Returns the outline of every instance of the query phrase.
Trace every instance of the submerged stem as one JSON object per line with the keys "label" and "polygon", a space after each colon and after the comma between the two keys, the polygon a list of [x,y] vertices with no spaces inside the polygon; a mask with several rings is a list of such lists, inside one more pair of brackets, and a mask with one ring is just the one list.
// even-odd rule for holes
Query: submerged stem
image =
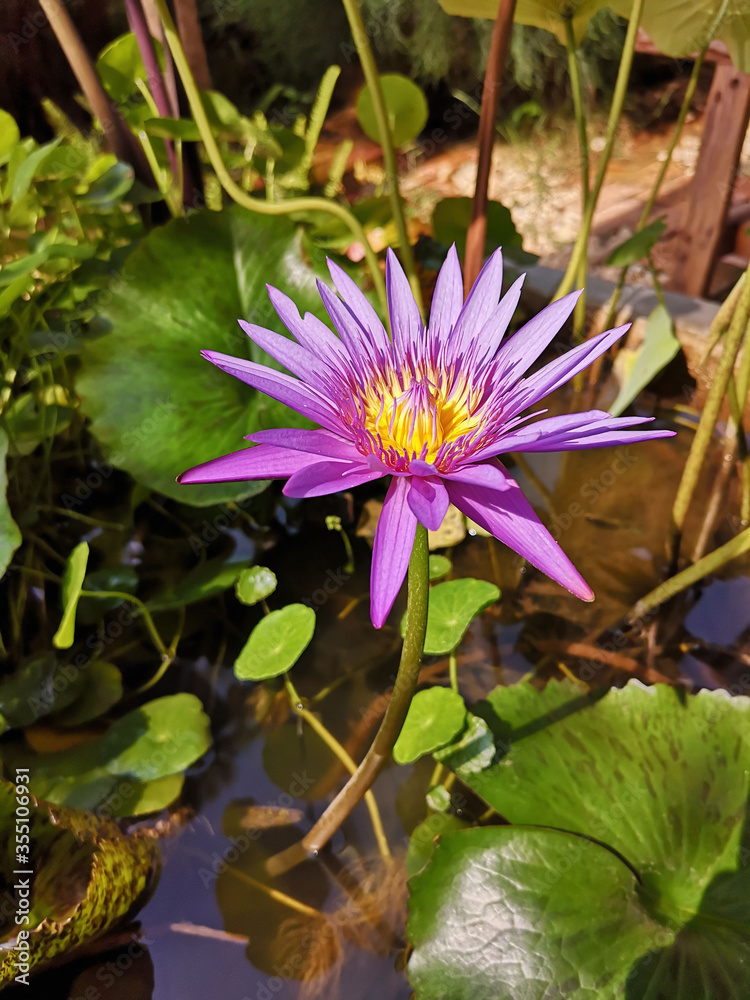
{"label": "submerged stem", "polygon": [[381,146],[391,208],[398,236],[402,262],[413,294],[420,310],[424,315],[424,309],[421,288],[416,271],[412,249],[409,240],[399,186],[397,162],[389,118],[380,78],[364,25],[358,0],[343,0],[343,4],[359,59],[372,101]]}
{"label": "submerged stem", "polygon": [[387,315],[387,304],[384,281],[375,254],[370,245],[363,227],[351,212],[337,202],[318,197],[303,197],[274,202],[251,197],[233,179],[224,163],[215,139],[198,90],[165,0],[153,0],[163,24],[167,41],[183,84],[190,108],[208,158],[223,188],[236,203],[253,212],[266,215],[277,216],[318,211],[327,213],[338,218],[346,224],[356,241],[362,244],[372,280],[385,315]]}
{"label": "submerged stem", "polygon": [[267,865],[269,872],[275,875],[279,874],[322,849],[368,791],[387,762],[404,723],[418,681],[426,631],[429,594],[429,556],[427,530],[418,523],[408,573],[408,592],[405,631],[400,663],[391,698],[379,730],[370,748],[351,778],[300,843],[270,859]]}
{"label": "submerged stem", "polygon": [[[287,672],[284,676],[285,685],[294,712],[307,723],[352,775],[356,773],[357,765],[345,749],[314,713],[306,709]],[[391,854],[378,806],[372,791],[368,790],[364,796],[365,803],[368,809],[379,851],[385,861],[391,860]]]}

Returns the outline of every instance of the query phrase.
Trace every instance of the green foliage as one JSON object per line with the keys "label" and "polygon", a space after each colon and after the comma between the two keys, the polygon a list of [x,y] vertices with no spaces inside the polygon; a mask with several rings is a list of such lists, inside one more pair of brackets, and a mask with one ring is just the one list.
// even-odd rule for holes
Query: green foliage
{"label": "green foliage", "polygon": [[421,757],[451,742],[464,726],[466,715],[466,708],[460,695],[448,688],[432,687],[416,693],[412,700],[405,722],[394,747],[393,756],[397,763],[403,764],[412,763]]}
{"label": "green foliage", "polygon": [[247,605],[252,606],[264,600],[275,591],[277,584],[277,579],[274,573],[265,567],[255,566],[241,572],[235,584],[235,592],[238,600]]}
{"label": "green foliage", "polygon": [[[388,124],[395,146],[402,146],[416,139],[425,126],[428,118],[428,108],[426,99],[420,87],[407,77],[400,74],[386,74],[379,77],[388,118]],[[379,142],[379,132],[370,88],[366,85],[360,92],[356,106],[357,119],[364,132],[374,141]]]}
{"label": "green foliage", "polygon": [[85,576],[89,554],[89,547],[86,542],[82,542],[74,548],[67,562],[62,583],[62,595],[63,615],[58,629],[53,638],[53,645],[59,649],[67,649],[73,644],[75,631],[75,616]]}
{"label": "green foliage", "polygon": [[303,604],[290,604],[265,616],[254,628],[234,664],[234,670],[238,679],[260,681],[277,677],[289,670],[297,661],[312,639],[315,628],[315,611]]}
{"label": "green foliage", "polygon": [[663,305],[658,305],[647,319],[643,342],[638,349],[621,348],[616,359],[616,370],[621,379],[621,387],[616,399],[610,408],[610,413],[614,416],[620,415],[664,368],[677,356],[681,349],[680,343],[674,332],[674,325],[670,314]]}
{"label": "green foliage", "polygon": [[470,578],[442,582],[431,589],[428,616],[427,630],[424,649],[427,655],[438,655],[452,652],[458,645],[473,619],[484,610],[499,599],[500,591],[494,584]]}
{"label": "green foliage", "polygon": [[[19,858],[16,838],[22,833],[29,836],[27,868],[34,872],[26,923],[5,920],[2,939],[6,948],[0,970],[0,987],[10,985],[18,976],[74,947],[82,945],[114,928],[146,895],[158,864],[158,845],[156,839],[144,833],[127,836],[110,820],[36,801],[26,793],[26,785],[19,781],[17,787],[4,780],[0,785],[0,880],[7,898],[13,898],[13,886],[19,882]],[[28,809],[27,830],[17,830],[16,809],[21,806]],[[22,917],[24,912],[19,905],[14,911]]]}
{"label": "green foliage", "polygon": [[8,439],[4,430],[0,429],[0,577],[4,574],[16,550],[21,543],[22,539],[20,531],[12,516],[7,500],[7,483],[6,460],[8,445]]}
{"label": "green foliage", "polygon": [[28,767],[31,775],[30,787],[33,794],[54,804],[92,810],[97,809],[110,816],[134,816],[164,808],[172,803],[182,790],[183,771],[207,751],[211,743],[208,718],[203,711],[200,701],[192,694],[180,693],[153,700],[119,718],[98,738],[50,753],[36,753],[9,745],[3,755],[4,768]]}
{"label": "green foliage", "polygon": [[122,281],[101,314],[111,329],[106,335],[86,341],[78,385],[84,413],[91,418],[93,432],[107,450],[111,463],[130,472],[138,481],[184,503],[206,505],[248,496],[264,488],[264,482],[179,486],[174,477],[193,465],[242,447],[245,435],[265,427],[306,425],[303,417],[210,365],[199,353],[205,348],[277,367],[236,325],[239,317],[285,333],[268,300],[265,286],[268,282],[291,295],[299,309],[322,313],[313,271],[303,262],[297,230],[286,218],[268,219],[240,209],[227,209],[220,213],[201,212],[153,231],[127,260]]}
{"label": "green foliage", "polygon": [[[435,239],[448,248],[455,242],[460,258],[465,254],[466,234],[471,216],[471,199],[467,197],[444,198],[435,205],[432,222]],[[488,205],[487,218],[487,230],[485,242],[485,255],[489,255],[501,246],[508,255],[520,259],[530,257],[522,251],[522,239],[515,227],[509,210],[498,202],[490,201]]]}
{"label": "green foliage", "polygon": [[[648,688],[632,680],[626,687],[595,695],[582,694],[575,686],[551,682],[541,693],[527,683],[494,690],[481,712],[494,734],[496,761],[477,771],[457,770],[465,783],[515,826],[475,829],[445,837],[425,871],[411,882],[409,933],[415,947],[408,971],[418,998],[514,995],[523,986],[530,997],[542,997],[565,985],[566,995],[577,1000],[621,1000],[650,995],[690,1000],[695,982],[705,983],[707,994],[740,1000],[747,996],[742,969],[749,959],[750,899],[746,864],[748,796],[746,775],[750,761],[747,727],[750,699],[705,691],[691,697],[662,684]],[[451,767],[454,763],[449,750],[442,758]],[[467,963],[469,927],[473,946]]]}
{"label": "green foliage", "polygon": [[430,582],[439,579],[448,574],[452,568],[452,562],[448,557],[438,554],[430,554],[429,559],[429,574]]}
{"label": "green foliage", "polygon": [[606,262],[607,266],[625,267],[637,262],[648,255],[668,227],[663,215],[640,230],[635,232],[611,252]]}

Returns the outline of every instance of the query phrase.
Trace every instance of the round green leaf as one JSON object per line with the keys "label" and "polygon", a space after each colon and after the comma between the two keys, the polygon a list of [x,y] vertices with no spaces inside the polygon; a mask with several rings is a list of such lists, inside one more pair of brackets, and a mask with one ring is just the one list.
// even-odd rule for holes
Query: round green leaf
{"label": "round green leaf", "polygon": [[234,664],[234,670],[238,679],[260,681],[276,677],[284,673],[294,665],[311,640],[315,629],[315,612],[303,604],[291,604],[264,617],[252,632]]}
{"label": "round green leaf", "polygon": [[[622,860],[597,844],[559,831],[502,827],[453,832],[441,837],[427,866],[410,881],[408,934],[414,946],[407,971],[417,1000],[498,1000],[510,997],[537,1000],[560,996],[570,1000],[626,1000],[625,984],[632,966],[662,939],[661,930],[638,903],[638,879]],[[640,993],[631,997],[662,996],[677,1000],[677,993]]]}
{"label": "round green leaf", "polygon": [[99,717],[120,701],[123,694],[122,676],[119,669],[111,663],[96,660],[85,668],[84,681],[78,698],[68,707],[54,718],[54,724],[63,727],[73,727],[85,724]]}
{"label": "round green leaf", "polygon": [[393,750],[394,759],[401,764],[412,763],[420,757],[448,744],[463,728],[466,717],[466,710],[464,702],[460,695],[449,688],[433,687],[416,693],[413,698],[404,724]]}
{"label": "round green leaf", "polygon": [[[575,959],[581,974],[566,997],[621,1000],[648,996],[692,1000],[697,996],[748,1000],[746,969],[750,957],[750,832],[747,827],[750,762],[750,699],[713,690],[689,696],[667,685],[646,687],[633,680],[626,687],[601,694],[582,694],[578,686],[551,682],[541,693],[527,682],[490,693],[481,711],[495,737],[495,763],[479,771],[458,770],[463,781],[511,823],[554,828],[587,838],[585,863],[575,865],[575,906],[586,906],[581,890],[599,860],[593,844],[609,849],[628,871],[638,873],[634,891],[623,886],[619,904],[615,908],[602,875],[600,898],[591,900],[580,927],[591,928],[591,956],[582,953]],[[606,991],[589,993],[582,986],[597,981],[596,951],[602,941],[616,940],[616,930],[597,929],[598,912],[627,924],[632,917],[652,928],[634,953],[610,954]],[[576,929],[544,925],[526,952],[516,950],[514,961],[524,966],[544,958],[558,987],[568,983],[559,955],[576,955]],[[530,869],[519,884],[529,900],[555,914],[549,895],[570,867],[554,882]],[[550,980],[543,980],[538,996],[550,995]],[[528,916],[521,907],[516,918],[524,924]],[[704,983],[705,993],[695,994],[695,983]],[[442,762],[454,766],[449,749]],[[457,912],[451,919],[458,926],[464,917]],[[493,996],[503,994],[501,977]]]}
{"label": "round green leaf", "polygon": [[449,573],[452,568],[452,563],[450,559],[445,556],[438,554],[430,554],[429,559],[429,579],[432,581],[439,579]]}
{"label": "round green leaf", "polygon": [[[415,139],[426,125],[428,117],[428,106],[423,90],[408,77],[394,73],[381,75],[380,80],[389,121],[389,125],[395,146],[401,146]],[[357,118],[365,134],[374,141],[381,142],[374,111],[372,96],[369,87],[365,86],[360,93],[356,106]]]}
{"label": "round green leaf", "polygon": [[113,281],[100,317],[110,332],[85,340],[78,386],[83,410],[92,420],[94,433],[107,450],[111,463],[128,471],[140,482],[174,499],[202,506],[234,500],[260,491],[266,483],[229,483],[179,486],[174,478],[189,467],[245,446],[245,434],[275,426],[313,426],[302,416],[214,367],[199,354],[205,348],[279,367],[241,331],[236,320],[243,318],[281,333],[286,332],[269,304],[266,281],[290,295],[302,311],[322,312],[313,272],[301,258],[299,233],[291,222],[282,218],[268,219],[234,207],[218,213],[205,211],[154,229],[128,258],[117,281]]}
{"label": "round green leaf", "polygon": [[[471,199],[467,197],[443,198],[436,204],[433,214],[432,222],[435,239],[447,248],[455,242],[458,255],[463,258],[466,245],[466,235],[471,219]],[[509,210],[498,201],[489,201],[487,209],[487,228],[485,242],[485,256],[502,247],[505,251],[522,248],[522,238],[516,228]]]}
{"label": "round green leaf", "polygon": [[440,762],[447,762],[451,768],[459,777],[484,771],[493,761],[495,754],[495,745],[493,736],[485,720],[468,712],[466,728],[455,742],[434,751],[435,759]]}
{"label": "round green leaf", "polygon": [[473,619],[485,609],[499,599],[500,591],[494,584],[471,578],[448,581],[437,585],[430,590],[427,630],[425,641],[424,652],[429,655],[437,655],[449,653],[457,647]]}
{"label": "round green leaf", "polygon": [[275,591],[277,584],[277,579],[275,575],[270,569],[260,566],[254,566],[248,569],[243,570],[236,582],[235,589],[238,600],[247,605],[252,606],[267,598]]}
{"label": "round green leaf", "polygon": [[[567,0],[517,0],[514,16],[516,22],[546,29],[556,36],[561,43],[565,43],[565,33],[564,18],[571,17],[574,34],[577,41],[581,39],[592,16],[602,7],[615,5],[609,0],[577,0],[576,4]],[[500,0],[439,0],[441,7],[449,14],[467,17],[488,18],[494,19],[497,15]],[[621,0],[618,12],[627,17],[632,6],[632,0]]]}
{"label": "round green leaf", "polygon": [[85,542],[81,542],[75,547],[67,561],[62,583],[62,593],[63,615],[59,626],[52,640],[54,646],[59,649],[67,649],[73,644],[75,631],[75,621],[76,611],[85,576],[89,553],[89,545]]}

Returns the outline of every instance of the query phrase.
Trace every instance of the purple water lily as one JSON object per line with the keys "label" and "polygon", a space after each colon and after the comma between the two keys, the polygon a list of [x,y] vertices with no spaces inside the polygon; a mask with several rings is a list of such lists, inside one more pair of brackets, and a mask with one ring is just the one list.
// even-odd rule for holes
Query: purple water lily
{"label": "purple water lily", "polygon": [[518,303],[523,276],[501,298],[502,258],[499,250],[491,256],[464,302],[461,269],[453,247],[439,274],[426,328],[396,256],[388,251],[386,278],[391,338],[363,293],[343,270],[330,261],[329,268],[339,296],[319,281],[319,292],[337,335],[310,312],[302,318],[290,298],[268,286],[270,301],[294,340],[240,320],[240,325],[252,340],[292,374],[209,350],[201,353],[216,366],[312,419],[321,429],[270,429],[246,437],[256,445],[201,464],[179,476],[181,484],[287,478],[283,493],[294,498],[314,497],[348,489],[387,476],[391,478],[374,541],[371,581],[371,619],[377,629],[383,625],[405,577],[418,521],[432,531],[439,527],[450,503],[579,598],[592,601],[592,591],[536,515],[526,497],[497,457],[502,453],[585,449],[670,436],[667,430],[627,430],[652,419],[639,417],[616,418],[597,410],[536,420],[526,411],[591,363],[627,332],[627,325],[595,336],[523,379],[569,317],[580,293],[572,293],[546,307],[503,344],[503,337]]}

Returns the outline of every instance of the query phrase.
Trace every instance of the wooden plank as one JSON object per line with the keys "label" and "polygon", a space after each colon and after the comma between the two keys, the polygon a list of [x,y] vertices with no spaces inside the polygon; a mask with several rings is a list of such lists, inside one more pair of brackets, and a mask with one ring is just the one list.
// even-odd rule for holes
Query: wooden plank
{"label": "wooden plank", "polygon": [[669,287],[688,295],[699,296],[705,294],[722,234],[744,139],[750,119],[750,74],[741,73],[732,66],[717,65],[704,114],[705,126],[697,165],[683,219],[680,236],[677,240],[675,266]]}

